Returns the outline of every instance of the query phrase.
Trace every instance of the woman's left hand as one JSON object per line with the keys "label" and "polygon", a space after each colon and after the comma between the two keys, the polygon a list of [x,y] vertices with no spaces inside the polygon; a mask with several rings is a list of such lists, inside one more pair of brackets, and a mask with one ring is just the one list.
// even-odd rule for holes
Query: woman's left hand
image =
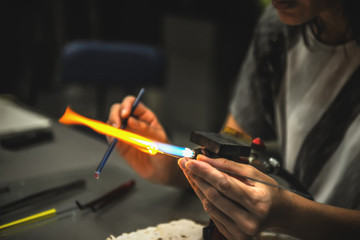
{"label": "woman's left hand", "polygon": [[279,208],[284,207],[281,201],[283,190],[244,178],[229,175],[218,170],[219,169],[225,170],[229,172],[270,183],[274,185],[278,185],[276,181],[249,165],[237,163],[223,158],[212,159],[199,154],[196,160],[185,158],[179,159],[179,164],[191,185],[202,203],[204,208],[216,225],[220,232],[228,239],[247,239],[251,236],[255,235],[263,229],[271,227],[277,227],[277,223],[280,217],[281,209]]}

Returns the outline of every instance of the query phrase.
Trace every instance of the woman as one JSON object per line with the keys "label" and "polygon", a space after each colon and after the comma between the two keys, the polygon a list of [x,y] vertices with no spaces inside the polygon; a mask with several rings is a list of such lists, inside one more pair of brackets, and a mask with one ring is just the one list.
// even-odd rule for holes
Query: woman
{"label": "woman", "polygon": [[[213,159],[200,155],[197,160],[182,158],[178,163],[188,181],[202,202],[205,209],[223,235],[229,239],[246,239],[265,229],[283,232],[302,239],[347,239],[360,237],[360,177],[358,173],[360,169],[360,76],[359,23],[357,11],[359,6],[358,0],[273,0],[271,5],[260,20],[246,59],[241,69],[237,86],[225,126],[245,132],[254,137],[261,137],[266,140],[277,140],[280,144],[285,168],[294,173],[313,195],[316,201],[311,201],[293,193],[250,181],[242,181],[218,171],[216,167],[270,183],[277,184],[275,180],[265,175],[248,165],[240,164],[223,159]],[[118,150],[133,168],[144,178],[154,182],[177,186],[185,186],[186,182],[173,160],[164,156],[162,161],[123,144],[118,144]],[[141,104],[135,112],[135,118],[130,118],[127,130],[164,142],[168,141],[164,130],[153,113]],[[122,103],[113,105],[108,122],[119,127],[121,120],[129,115],[133,97],[126,97]]]}

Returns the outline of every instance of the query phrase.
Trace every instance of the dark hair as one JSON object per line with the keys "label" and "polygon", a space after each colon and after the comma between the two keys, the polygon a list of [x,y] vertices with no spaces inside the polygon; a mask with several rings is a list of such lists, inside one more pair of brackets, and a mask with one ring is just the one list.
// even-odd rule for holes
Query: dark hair
{"label": "dark hair", "polygon": [[359,14],[360,6],[360,1],[358,0],[343,0],[343,13],[344,17],[348,20],[348,26],[352,31],[355,39],[358,45],[359,45],[360,39],[360,12]]}
{"label": "dark hair", "polygon": [[[360,0],[342,0],[343,10],[343,15],[348,22],[348,25],[344,35],[344,44],[346,41],[346,36],[351,29],[353,36],[353,37],[359,46],[360,42],[360,12],[359,14],[360,6]],[[318,30],[314,33],[316,37],[316,38],[320,39],[320,37],[324,28],[321,21],[318,21],[320,20],[316,17],[301,25],[301,32],[305,42],[307,46],[309,44],[308,43],[305,31],[307,26],[314,27]]]}

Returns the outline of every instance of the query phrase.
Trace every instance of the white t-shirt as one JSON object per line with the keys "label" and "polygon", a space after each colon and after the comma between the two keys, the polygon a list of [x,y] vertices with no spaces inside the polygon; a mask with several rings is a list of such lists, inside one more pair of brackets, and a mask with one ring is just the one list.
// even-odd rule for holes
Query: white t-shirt
{"label": "white t-shirt", "polygon": [[[354,40],[343,45],[333,46],[323,44],[316,39],[309,26],[306,30],[308,42],[308,46],[305,45],[304,38],[299,38],[297,43],[289,52],[287,56],[287,68],[285,76],[285,86],[286,136],[285,161],[285,168],[293,173],[299,151],[306,137],[314,126],[321,118],[332,103],[346,82],[357,68],[360,64],[360,49]],[[352,145],[357,145],[360,150],[360,115],[353,123],[341,144],[323,168],[309,190],[313,195],[315,199],[321,202],[326,202],[341,176],[352,161],[354,151],[351,150]]]}
{"label": "white t-shirt", "polygon": [[286,26],[279,20],[276,10],[272,7],[268,7],[254,32],[254,37],[240,72],[230,107],[230,111],[240,126],[253,137],[260,137],[266,140],[276,140],[280,143],[282,160],[282,166],[291,173],[307,188],[317,201],[345,208],[360,209],[360,47],[353,41],[336,46],[329,46],[318,41],[309,28],[305,33],[308,44],[305,44],[301,31],[301,27]]}

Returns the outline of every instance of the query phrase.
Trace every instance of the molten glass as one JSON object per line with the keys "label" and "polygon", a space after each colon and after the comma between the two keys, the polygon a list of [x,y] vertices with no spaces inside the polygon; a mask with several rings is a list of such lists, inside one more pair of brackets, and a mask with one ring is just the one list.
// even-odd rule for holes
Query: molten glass
{"label": "molten glass", "polygon": [[153,141],[136,134],[120,129],[113,127],[109,125],[96,120],[90,119],[80,115],[71,110],[68,106],[63,116],[59,120],[60,123],[67,124],[73,124],[84,125],[89,127],[95,131],[99,133],[113,137],[132,145],[140,150],[148,153],[154,156],[158,151],[156,143]]}
{"label": "molten glass", "polygon": [[73,124],[84,125],[88,127],[101,134],[107,135],[113,137],[130,144],[140,150],[149,154],[154,155],[157,153],[161,153],[179,157],[193,157],[194,153],[191,149],[157,142],[133,133],[120,129],[111,126],[102,122],[95,120],[87,118],[81,115],[76,113],[68,107],[67,108],[64,114],[59,120],[60,123],[71,125],[69,124]]}

